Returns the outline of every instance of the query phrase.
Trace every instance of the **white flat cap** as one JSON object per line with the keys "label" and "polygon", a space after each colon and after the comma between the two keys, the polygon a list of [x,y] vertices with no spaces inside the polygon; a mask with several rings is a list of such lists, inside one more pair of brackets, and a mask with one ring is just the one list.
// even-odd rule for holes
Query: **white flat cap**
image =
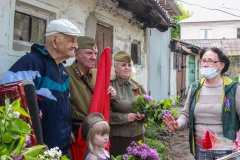
{"label": "white flat cap", "polygon": [[58,20],[54,20],[50,21],[46,28],[46,32],[45,37],[50,36],[57,33],[62,33],[67,35],[78,36],[76,37],[81,36],[81,34],[78,28],[74,24],[69,21],[65,19],[56,19]]}

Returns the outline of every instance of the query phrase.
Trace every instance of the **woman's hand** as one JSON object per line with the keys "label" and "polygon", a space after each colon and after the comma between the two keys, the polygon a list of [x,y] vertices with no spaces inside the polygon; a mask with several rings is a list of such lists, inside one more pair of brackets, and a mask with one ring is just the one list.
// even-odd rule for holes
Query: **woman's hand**
{"label": "woman's hand", "polygon": [[129,113],[128,116],[128,120],[129,122],[140,121],[145,118],[145,115],[144,114],[140,114],[139,112],[135,113]]}
{"label": "woman's hand", "polygon": [[128,122],[135,122],[133,121],[137,120],[137,114],[135,113],[129,113],[128,116]]}
{"label": "woman's hand", "polygon": [[111,98],[111,99],[115,97],[117,94],[116,95],[116,90],[111,86],[109,86],[107,90],[107,94],[110,94]]}
{"label": "woman's hand", "polygon": [[174,132],[178,130],[179,128],[178,122],[174,120],[174,117],[170,114],[165,115],[163,117],[163,121],[166,126],[172,131],[174,131]]}
{"label": "woman's hand", "polygon": [[143,120],[145,117],[145,115],[138,112],[136,114],[136,119],[139,121]]}

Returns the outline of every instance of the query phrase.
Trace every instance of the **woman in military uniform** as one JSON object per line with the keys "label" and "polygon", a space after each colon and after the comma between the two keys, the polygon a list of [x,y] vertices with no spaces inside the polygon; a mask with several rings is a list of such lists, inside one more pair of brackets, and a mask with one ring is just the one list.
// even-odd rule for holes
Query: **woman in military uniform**
{"label": "woman in military uniform", "polygon": [[133,106],[133,102],[138,95],[145,94],[145,90],[143,88],[139,83],[132,79],[132,74],[133,68],[129,54],[121,51],[114,55],[114,61],[112,71],[111,86],[115,88],[117,96],[111,100],[110,108],[111,106],[110,137],[111,145],[110,152],[112,156],[122,155],[127,152],[126,149],[130,145],[132,141],[136,141],[143,140],[144,134],[144,127],[143,123],[144,119],[144,115],[139,113],[134,113],[132,110]]}

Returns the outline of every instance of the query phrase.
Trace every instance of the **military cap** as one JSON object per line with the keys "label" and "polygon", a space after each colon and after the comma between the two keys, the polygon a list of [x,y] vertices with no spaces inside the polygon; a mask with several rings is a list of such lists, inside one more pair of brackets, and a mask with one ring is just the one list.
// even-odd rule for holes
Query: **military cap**
{"label": "military cap", "polygon": [[78,49],[88,49],[97,50],[97,47],[94,39],[90,37],[86,36],[81,36],[79,37],[78,37],[77,41],[78,45]]}
{"label": "military cap", "polygon": [[46,37],[49,36],[59,33],[63,33],[64,34],[73,36],[77,36],[77,37],[81,35],[80,31],[78,30],[77,26],[76,26],[72,23],[69,21],[65,19],[58,19],[50,21],[46,28],[46,33],[45,35]]}
{"label": "military cap", "polygon": [[130,55],[123,51],[121,51],[117,52],[114,56],[114,60],[117,61],[129,63],[131,63],[131,59]]}
{"label": "military cap", "polygon": [[88,133],[90,128],[95,124],[101,121],[105,121],[105,120],[102,114],[101,114],[97,112],[93,113],[92,113],[87,116],[84,120],[82,124],[82,138],[85,140],[87,140]]}

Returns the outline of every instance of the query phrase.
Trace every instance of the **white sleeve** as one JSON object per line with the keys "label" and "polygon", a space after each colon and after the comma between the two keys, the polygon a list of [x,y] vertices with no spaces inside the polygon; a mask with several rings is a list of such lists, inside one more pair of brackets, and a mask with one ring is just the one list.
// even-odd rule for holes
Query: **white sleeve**
{"label": "white sleeve", "polygon": [[181,130],[187,127],[189,122],[189,115],[190,99],[192,85],[189,89],[185,103],[184,108],[183,108],[179,117],[177,121],[179,126],[179,130]]}

